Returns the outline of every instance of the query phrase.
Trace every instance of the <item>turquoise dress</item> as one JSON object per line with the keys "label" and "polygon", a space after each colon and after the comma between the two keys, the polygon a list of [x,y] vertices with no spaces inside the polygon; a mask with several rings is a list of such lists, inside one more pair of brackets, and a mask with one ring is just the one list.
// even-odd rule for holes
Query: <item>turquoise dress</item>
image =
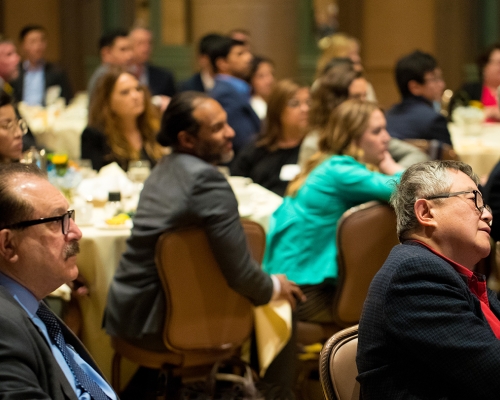
{"label": "turquoise dress", "polygon": [[350,156],[334,155],[323,162],[312,171],[294,197],[287,196],[271,217],[263,265],[265,271],[271,274],[286,274],[287,278],[301,285],[314,285],[322,283],[326,278],[337,278],[337,261],[336,236],[337,222],[345,211],[352,207],[371,200],[388,201],[402,172],[390,176],[370,170]]}

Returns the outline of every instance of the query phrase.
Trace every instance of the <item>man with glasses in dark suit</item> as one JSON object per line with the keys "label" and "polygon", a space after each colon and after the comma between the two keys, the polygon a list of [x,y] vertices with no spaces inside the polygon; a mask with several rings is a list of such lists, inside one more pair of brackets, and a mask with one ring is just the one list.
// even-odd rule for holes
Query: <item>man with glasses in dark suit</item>
{"label": "man with glasses in dark suit", "polygon": [[385,263],[371,283],[359,325],[357,362],[362,399],[495,399],[500,392],[500,304],[495,293],[487,288],[485,277],[474,271],[474,266],[490,253],[490,227],[492,219],[491,210],[484,202],[478,187],[479,180],[469,165],[455,161],[431,161],[413,165],[405,171],[391,201],[397,216],[397,231],[401,244],[394,247]]}
{"label": "man with glasses in dark suit", "polygon": [[74,221],[74,210],[68,210],[68,202],[58,190],[50,184],[41,170],[34,166],[17,163],[0,165],[0,398],[27,399],[117,399],[115,394],[82,344],[71,332],[45,305],[41,300],[63,284],[74,280],[78,274],[76,261],[81,233]]}

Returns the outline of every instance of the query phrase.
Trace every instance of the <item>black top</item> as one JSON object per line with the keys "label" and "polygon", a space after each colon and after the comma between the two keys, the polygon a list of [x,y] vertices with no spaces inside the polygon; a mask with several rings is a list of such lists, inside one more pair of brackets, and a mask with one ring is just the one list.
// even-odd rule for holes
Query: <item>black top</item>
{"label": "black top", "polygon": [[281,196],[283,196],[290,181],[284,181],[280,179],[280,173],[284,165],[293,164],[297,164],[300,145],[286,149],[278,149],[272,152],[264,147],[256,147],[254,141],[244,147],[231,165],[231,175],[236,176],[243,176],[251,178],[254,182]]}
{"label": "black top", "polygon": [[[86,127],[81,136],[81,159],[91,159],[93,168],[98,171],[104,166],[113,162],[117,162],[124,171],[128,171],[128,165],[129,159],[119,159],[113,154],[104,134],[100,131],[91,127]],[[140,155],[140,160],[147,160],[151,163],[151,168],[156,164],[156,160],[150,158],[143,148]]]}

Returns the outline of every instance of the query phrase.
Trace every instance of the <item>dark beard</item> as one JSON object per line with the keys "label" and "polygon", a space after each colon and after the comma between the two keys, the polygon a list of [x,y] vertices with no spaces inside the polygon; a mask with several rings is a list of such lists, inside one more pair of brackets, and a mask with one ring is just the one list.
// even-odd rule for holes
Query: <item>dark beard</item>
{"label": "dark beard", "polygon": [[68,260],[71,257],[77,255],[80,251],[79,245],[78,241],[72,241],[66,245],[63,252],[64,258],[64,260]]}

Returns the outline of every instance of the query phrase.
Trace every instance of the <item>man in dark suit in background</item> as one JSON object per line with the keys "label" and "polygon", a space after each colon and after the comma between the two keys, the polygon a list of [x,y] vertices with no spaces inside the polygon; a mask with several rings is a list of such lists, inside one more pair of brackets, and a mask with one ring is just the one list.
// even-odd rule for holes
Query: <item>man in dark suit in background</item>
{"label": "man in dark suit in background", "polygon": [[[172,146],[173,152],[158,163],[145,183],[134,220],[133,230],[110,287],[104,322],[105,329],[110,335],[120,337],[140,347],[160,351],[166,349],[161,336],[165,317],[164,296],[155,262],[155,248],[157,240],[162,233],[191,226],[202,227],[206,233],[216,260],[230,287],[257,305],[267,304],[271,299],[286,299],[294,307],[297,298],[304,300],[301,290],[283,275],[270,276],[261,269],[251,257],[246,244],[246,238],[241,225],[236,199],[226,179],[216,168],[216,164],[229,162],[233,156],[232,143],[234,132],[227,122],[226,114],[218,102],[200,92],[183,92],[173,97],[164,114],[158,140],[163,146]],[[266,376],[270,382],[291,388],[294,367],[295,341],[291,340],[267,371]]]}
{"label": "man in dark suit in background", "polygon": [[395,73],[396,82],[402,97],[402,102],[393,106],[386,114],[387,124],[387,130],[391,136],[400,139],[418,139],[435,140],[452,145],[446,119],[434,107],[434,103],[439,104],[445,87],[441,70],[438,66],[435,58],[431,55],[418,50],[401,58],[396,64]]}
{"label": "man in dark suit in background", "polygon": [[61,97],[68,103],[74,95],[65,72],[58,66],[45,60],[45,55],[47,47],[46,32],[44,27],[36,25],[28,25],[21,30],[19,36],[21,50],[24,60],[19,66],[19,74],[17,78],[10,82],[14,89],[14,96],[17,101],[23,101],[30,105],[45,105],[47,90],[53,88],[59,92]]}
{"label": "man in dark suit in background", "polygon": [[212,66],[217,75],[215,77],[215,85],[209,95],[219,102],[227,113],[228,122],[235,132],[235,137],[233,142],[235,154],[255,137],[260,130],[260,119],[254,111],[250,104],[251,89],[250,85],[245,81],[249,76],[251,68],[251,62],[253,57],[243,42],[226,37],[221,37],[210,49],[210,58]]}
{"label": "man in dark suit in background", "polygon": [[68,210],[68,203],[59,190],[50,184],[42,171],[32,165],[12,163],[0,165],[0,391],[0,398],[19,399],[81,399],[85,395],[97,399],[117,399],[115,394],[82,344],[69,330],[41,301],[45,297],[61,285],[75,279],[78,274],[76,261],[81,233],[74,221],[74,210]]}
{"label": "man in dark suit in background", "polygon": [[158,98],[161,102],[161,108],[164,110],[168,104],[169,99],[176,93],[176,87],[173,73],[167,69],[152,65],[149,61],[152,53],[152,32],[144,28],[138,27],[131,30],[129,36],[132,49],[132,59],[131,70],[140,82],[149,88],[152,96],[159,96]]}
{"label": "man in dark suit in background", "polygon": [[181,83],[179,87],[179,91],[190,91],[208,92],[213,88],[215,83],[214,78],[215,74],[210,61],[210,49],[212,45],[222,38],[222,35],[212,33],[206,35],[201,38],[198,47],[198,58],[199,72],[195,74],[187,80]]}
{"label": "man in dark suit in background", "polygon": [[492,216],[478,189],[478,178],[467,164],[455,161],[432,161],[413,165],[406,170],[391,201],[397,216],[397,231],[401,244],[394,247],[385,263],[371,283],[359,325],[357,363],[362,396],[363,400],[378,399],[495,399],[500,391],[500,304],[495,293],[486,288],[485,276],[473,272],[474,266],[490,252],[490,225]]}

